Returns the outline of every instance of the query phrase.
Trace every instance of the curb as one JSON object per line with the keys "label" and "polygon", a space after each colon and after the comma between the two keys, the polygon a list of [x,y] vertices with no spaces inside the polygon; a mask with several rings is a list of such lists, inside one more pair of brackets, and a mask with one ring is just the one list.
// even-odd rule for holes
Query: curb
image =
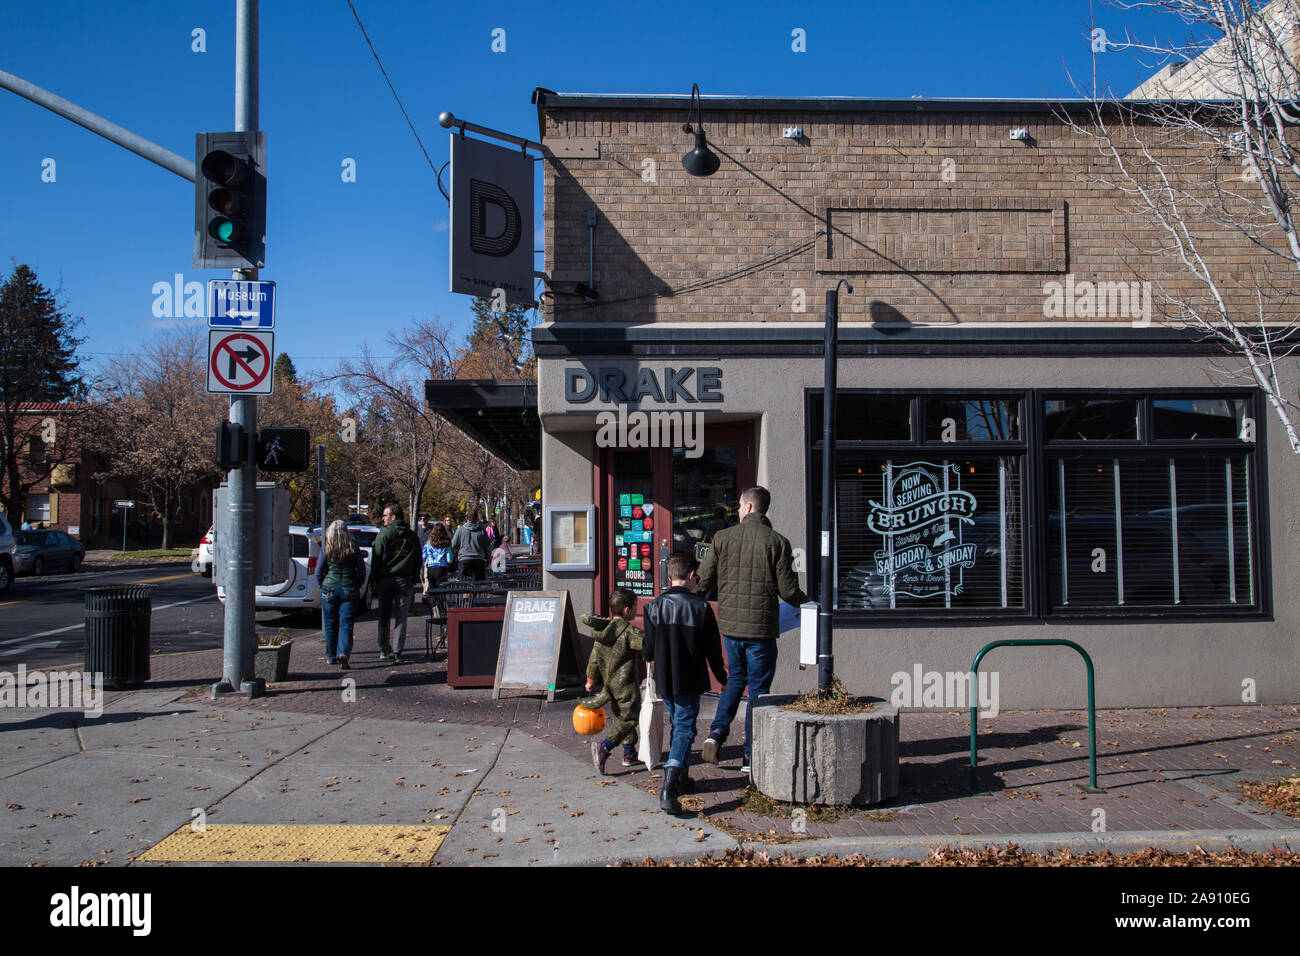
{"label": "curb", "polygon": [[1109,851],[1113,853],[1133,852],[1153,848],[1185,853],[1200,849],[1218,853],[1234,848],[1247,852],[1266,852],[1275,848],[1300,852],[1300,827],[1292,827],[1289,834],[1272,830],[1263,833],[1232,830],[1205,830],[1174,833],[1163,831],[1128,831],[1110,834],[1044,833],[1015,835],[998,839],[978,835],[958,836],[873,837],[816,839],[783,844],[745,843],[744,848],[768,853],[768,857],[828,855],[844,856],[855,853],[875,859],[924,860],[932,850],[947,848],[998,849],[1013,844],[1023,850],[1038,853],[1065,850],[1076,853]]}

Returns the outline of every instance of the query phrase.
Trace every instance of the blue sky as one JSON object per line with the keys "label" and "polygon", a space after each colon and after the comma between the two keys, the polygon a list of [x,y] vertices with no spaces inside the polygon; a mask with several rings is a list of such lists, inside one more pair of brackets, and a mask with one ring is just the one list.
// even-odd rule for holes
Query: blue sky
{"label": "blue sky", "polygon": [[[1067,69],[1083,84],[1091,78],[1090,21],[1115,39],[1128,26],[1144,36],[1180,32],[1141,15],[1079,0],[1026,2],[832,3],[480,3],[457,5],[395,0],[353,0],[435,166],[448,159],[448,134],[435,120],[443,109],[473,122],[536,139],[538,121],[529,97],[535,85],[566,92],[687,94],[695,81],[706,94],[891,97],[1073,97]],[[277,282],[276,351],[287,351],[302,369],[328,370],[366,344],[382,356],[385,334],[415,319],[436,316],[466,328],[469,299],[448,292],[447,207],[428,165],[377,67],[345,0],[261,4],[261,127],[267,134],[269,201],[266,278]],[[165,322],[154,316],[154,283],[230,277],[226,270],[194,270],[192,263],[193,185],[7,91],[0,90],[0,264],[29,263],[75,315],[84,316],[85,358],[96,363],[141,349]],[[233,128],[234,1],[5,0],[0,68],[61,95],[187,157],[194,153],[194,133]],[[1153,71],[1128,52],[1097,55],[1098,81],[1125,93]],[[792,52],[791,32],[805,30],[807,52]],[[492,53],[492,31],[505,29],[506,52]],[[192,51],[192,30],[205,30],[206,52]],[[343,159],[356,160],[356,182],[341,178]],[[41,180],[53,158],[55,181]]]}

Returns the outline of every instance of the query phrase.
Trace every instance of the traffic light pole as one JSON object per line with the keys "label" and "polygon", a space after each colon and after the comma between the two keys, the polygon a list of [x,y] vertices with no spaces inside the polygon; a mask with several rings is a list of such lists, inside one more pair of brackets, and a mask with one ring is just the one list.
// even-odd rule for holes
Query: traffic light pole
{"label": "traffic light pole", "polygon": [[[257,433],[257,400],[255,396],[231,395],[229,420],[243,427],[249,438],[250,454],[243,464],[228,473],[230,546],[226,550],[228,554],[224,635],[223,678],[211,688],[213,697],[239,693],[253,698],[264,693],[264,683],[253,678],[256,647],[255,620],[255,555],[253,526],[256,507],[256,469],[251,450]],[[235,130],[252,131],[258,128],[258,0],[236,0]],[[234,269],[231,278],[238,280],[257,280],[258,269]]]}
{"label": "traffic light pole", "polygon": [[170,171],[190,182],[196,180],[195,163],[68,100],[0,69],[0,88],[6,89],[56,113]]}

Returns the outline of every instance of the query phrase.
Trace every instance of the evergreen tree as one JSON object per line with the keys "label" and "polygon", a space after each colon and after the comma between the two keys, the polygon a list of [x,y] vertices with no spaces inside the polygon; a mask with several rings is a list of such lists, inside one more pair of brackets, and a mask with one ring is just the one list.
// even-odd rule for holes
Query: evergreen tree
{"label": "evergreen tree", "polygon": [[508,304],[503,313],[493,313],[489,299],[477,297],[470,304],[474,316],[469,342],[472,370],[467,370],[471,376],[510,379],[535,377],[535,357],[532,350],[531,329],[537,314],[533,307],[522,304]]}
{"label": "evergreen tree", "polygon": [[[39,282],[35,273],[28,265],[17,265],[0,288],[0,466],[3,470],[0,500],[7,515],[15,522],[22,521],[28,490],[48,477],[57,459],[45,454],[42,415],[23,410],[30,403],[60,403],[83,398],[86,384],[78,370],[77,347],[83,340],[73,335],[82,320],[60,310],[53,293]],[[22,450],[37,441],[42,443],[41,453]]]}
{"label": "evergreen tree", "polygon": [[298,378],[295,365],[287,353],[281,352],[275,362],[273,370],[273,382],[277,384],[282,383],[296,384]]}

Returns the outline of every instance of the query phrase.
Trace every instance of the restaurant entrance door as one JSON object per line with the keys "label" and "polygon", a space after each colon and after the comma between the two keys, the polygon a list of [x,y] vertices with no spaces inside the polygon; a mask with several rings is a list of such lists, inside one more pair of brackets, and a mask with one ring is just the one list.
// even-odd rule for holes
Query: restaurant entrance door
{"label": "restaurant entrance door", "polygon": [[638,595],[638,617],[644,604],[667,587],[666,562],[673,550],[699,550],[719,529],[736,523],[740,491],[756,482],[754,421],[705,426],[703,441],[698,448],[600,449],[596,460],[596,485],[601,506],[598,521],[601,536],[595,598],[598,613],[607,614],[609,592],[615,587],[626,587]]}

